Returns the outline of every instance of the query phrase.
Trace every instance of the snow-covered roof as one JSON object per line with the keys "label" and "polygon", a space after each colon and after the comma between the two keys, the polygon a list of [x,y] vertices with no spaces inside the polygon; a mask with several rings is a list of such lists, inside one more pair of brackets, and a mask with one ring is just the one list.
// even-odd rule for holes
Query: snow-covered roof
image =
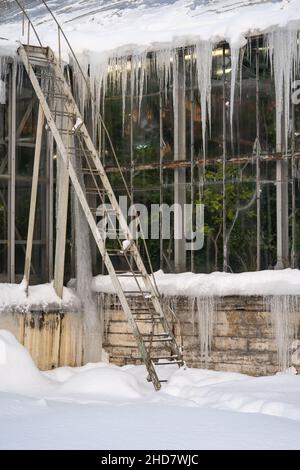
{"label": "snow-covered roof", "polygon": [[[215,42],[226,39],[234,46],[243,45],[245,36],[289,25],[299,27],[300,15],[300,0],[63,0],[48,0],[48,4],[57,16],[76,52],[87,50],[101,53],[118,49],[140,51],[144,49],[161,48],[162,44],[167,44],[172,46],[196,43],[200,39],[211,39]],[[55,25],[45,7],[39,0],[24,0],[27,9],[37,28],[43,43],[57,49],[57,37]],[[2,0],[0,14],[1,36],[14,41],[21,39],[21,23],[22,17],[15,0]]]}

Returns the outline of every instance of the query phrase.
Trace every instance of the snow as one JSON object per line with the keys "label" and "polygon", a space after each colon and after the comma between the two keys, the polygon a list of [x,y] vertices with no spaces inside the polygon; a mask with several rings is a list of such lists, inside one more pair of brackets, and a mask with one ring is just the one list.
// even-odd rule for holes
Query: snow
{"label": "snow", "polygon": [[[231,296],[286,296],[300,296],[300,271],[296,269],[287,269],[283,270],[270,270],[255,272],[234,273],[214,272],[210,274],[196,274],[188,272],[179,274],[167,274],[160,270],[154,273],[156,284],[161,294],[170,297],[186,296],[198,299]],[[69,284],[70,288],[65,287],[62,300],[56,294],[52,283],[29,287],[28,298],[23,284],[12,284],[0,283],[0,311],[10,308],[24,310],[41,308],[47,310],[52,308],[69,309],[78,309],[80,302],[72,287],[76,281],[72,280]],[[113,284],[109,275],[97,275],[92,282],[92,291],[100,293],[115,294]],[[131,278],[128,273],[124,276],[120,275],[119,279],[124,290],[135,290],[137,281],[144,289],[144,284],[142,279]]]}
{"label": "snow", "polygon": [[[190,0],[166,0],[154,1],[144,0],[119,2],[97,1],[92,2],[68,0],[62,3],[55,0],[49,0],[48,4],[56,14],[76,53],[91,50],[100,53],[122,49],[126,51],[151,49],[169,44],[173,47],[194,44],[199,40],[227,40],[238,48],[245,43],[245,36],[259,32],[264,32],[278,26],[283,27],[300,19],[300,6],[298,0],[248,0],[242,2],[238,0],[210,0],[206,1]],[[27,1],[28,12],[35,23],[43,43],[51,46],[57,50],[57,31],[50,16],[40,2]],[[22,28],[21,27],[22,16],[13,4],[11,8],[3,9],[1,17],[1,36],[13,40],[21,39]]]}
{"label": "snow", "polygon": [[[291,268],[282,270],[268,270],[256,272],[231,273],[219,272],[214,272],[210,274],[196,274],[188,272],[177,274],[167,274],[160,270],[154,274],[156,283],[159,291],[162,295],[169,296],[180,296],[201,297],[214,296],[218,297],[229,296],[248,296],[252,295],[263,296],[271,296],[276,295],[289,296],[287,295],[295,296],[300,295],[300,270]],[[115,291],[109,275],[98,275],[93,280],[93,291],[114,294]],[[140,283],[141,288],[144,288],[143,280],[136,280],[127,276],[122,278],[122,274],[119,278],[124,290],[135,290],[136,282]]]}
{"label": "snow", "polygon": [[63,297],[61,300],[56,294],[52,283],[40,285],[32,286],[29,287],[28,297],[27,298],[25,286],[23,283],[19,284],[12,284],[0,283],[0,312],[7,308],[12,309],[10,308],[25,310],[40,308],[48,310],[52,308],[69,309],[77,309],[80,303],[73,290],[69,288],[64,288],[63,293]]}
{"label": "snow", "polygon": [[164,370],[169,379],[160,392],[155,392],[152,385],[146,381],[146,369],[142,366],[131,366],[119,367],[103,363],[91,364],[78,368],[65,367],[46,372],[38,371],[26,351],[9,332],[0,330],[0,449],[7,449],[300,449],[300,376],[285,374],[268,377],[256,378],[238,374],[195,369],[179,369],[175,366],[164,366]]}

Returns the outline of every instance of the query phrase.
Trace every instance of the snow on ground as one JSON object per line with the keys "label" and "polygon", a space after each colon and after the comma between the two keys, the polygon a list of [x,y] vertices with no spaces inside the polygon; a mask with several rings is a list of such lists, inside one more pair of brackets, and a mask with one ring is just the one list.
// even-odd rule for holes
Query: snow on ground
{"label": "snow on ground", "polygon": [[155,392],[151,384],[147,383],[145,369],[141,366],[129,366],[121,367],[105,364],[90,364],[80,368],[61,368],[43,373],[37,370],[27,352],[9,332],[0,329],[0,449],[300,449],[300,377],[289,374],[257,378],[236,374],[194,369],[179,370],[176,366],[164,366],[164,370],[169,379],[160,392]]}
{"label": "snow on ground", "polygon": [[[179,274],[166,274],[160,270],[155,273],[155,281],[161,294],[169,296],[188,296],[199,297],[204,296],[259,295],[263,296],[282,295],[300,295],[300,271],[297,269],[286,269],[282,270],[269,270],[254,272],[234,273],[214,272],[210,274],[196,274],[188,272]],[[109,275],[99,275],[94,278],[93,283],[93,290],[97,292],[115,293],[114,288]],[[127,276],[122,278],[122,274],[119,278],[123,287],[127,290],[135,290],[136,282],[139,282],[142,288],[144,285],[142,280],[136,280]]]}
{"label": "snow on ground", "polygon": [[[80,53],[87,50],[99,53],[114,51],[121,52],[120,47],[131,53],[148,49],[152,50],[163,46],[172,47],[195,44],[199,39],[218,41],[227,39],[233,47],[244,45],[246,35],[267,31],[278,26],[282,27],[300,20],[300,0],[158,0],[154,1],[142,0],[118,2],[94,0],[76,2],[69,0],[62,2],[55,0],[49,0],[48,4],[56,14],[76,53]],[[53,22],[41,2],[27,0],[26,5],[43,43],[57,50],[57,31]],[[1,37],[15,41],[21,39],[22,17],[13,1],[9,4],[4,4],[1,11]]]}
{"label": "snow on ground", "polygon": [[76,308],[79,306],[79,301],[72,289],[64,288],[63,293],[63,299],[60,299],[56,294],[52,283],[33,286],[30,286],[28,292],[28,296],[27,296],[24,284],[12,284],[0,283],[0,312],[8,308],[12,308],[25,310],[29,309],[42,308],[46,309],[55,308],[67,309]]}

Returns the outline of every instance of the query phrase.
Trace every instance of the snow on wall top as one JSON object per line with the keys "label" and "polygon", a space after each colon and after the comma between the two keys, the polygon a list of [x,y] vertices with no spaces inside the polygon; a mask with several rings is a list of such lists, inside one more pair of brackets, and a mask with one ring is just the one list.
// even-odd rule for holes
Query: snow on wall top
{"label": "snow on wall top", "polygon": [[[155,280],[159,291],[162,295],[171,296],[188,296],[193,297],[218,296],[222,297],[227,296],[245,296],[256,295],[260,296],[287,295],[300,295],[300,271],[296,269],[287,269],[283,270],[268,270],[256,272],[247,272],[235,274],[220,272],[214,272],[210,274],[196,274],[187,272],[180,274],[166,274],[161,271],[155,272]],[[95,292],[100,292],[114,294],[115,292],[111,279],[109,275],[99,275],[94,278],[92,287]],[[120,281],[125,290],[136,290],[136,281],[132,278],[119,276]],[[143,281],[139,280],[141,287],[143,289]]]}
{"label": "snow on wall top", "polygon": [[[172,46],[194,44],[198,39],[227,40],[235,47],[243,45],[245,36],[261,32],[265,32],[278,26],[284,27],[288,24],[293,25],[296,21],[300,21],[300,0],[106,0],[66,0],[62,2],[58,0],[49,0],[48,4],[57,16],[74,49],[78,53],[88,50],[102,53],[106,51],[122,50],[135,53],[147,49],[155,49],[167,44]],[[46,10],[39,0],[25,0],[25,5],[36,26],[43,43],[57,50],[57,36],[54,24]],[[21,40],[21,27],[22,17],[14,0],[1,0],[0,5],[0,14],[1,37],[14,41]]]}
{"label": "snow on wall top", "polygon": [[56,294],[52,284],[46,284],[34,286],[30,286],[28,296],[27,295],[23,284],[12,284],[0,283],[0,312],[12,308],[22,311],[40,309],[48,310],[55,309],[79,309],[80,303],[73,290],[69,288],[64,288],[63,295],[63,299],[60,299]]}

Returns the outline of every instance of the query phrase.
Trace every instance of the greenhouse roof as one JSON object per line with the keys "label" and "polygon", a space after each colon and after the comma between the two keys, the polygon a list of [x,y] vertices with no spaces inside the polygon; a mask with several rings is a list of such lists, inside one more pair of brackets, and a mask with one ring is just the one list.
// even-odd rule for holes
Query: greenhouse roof
{"label": "greenhouse roof", "polygon": [[[104,0],[48,0],[48,4],[56,15],[76,52],[91,51],[114,54],[116,49],[120,55],[127,51],[131,53],[149,49],[179,46],[196,43],[200,39],[217,41],[226,40],[234,46],[243,45],[247,36],[286,26],[299,28],[300,16],[300,0]],[[40,0],[23,0],[29,14],[33,21],[44,44],[57,49],[57,35],[55,26],[45,7]],[[22,39],[22,15],[15,0],[2,0],[0,17],[1,37],[14,42]]]}

